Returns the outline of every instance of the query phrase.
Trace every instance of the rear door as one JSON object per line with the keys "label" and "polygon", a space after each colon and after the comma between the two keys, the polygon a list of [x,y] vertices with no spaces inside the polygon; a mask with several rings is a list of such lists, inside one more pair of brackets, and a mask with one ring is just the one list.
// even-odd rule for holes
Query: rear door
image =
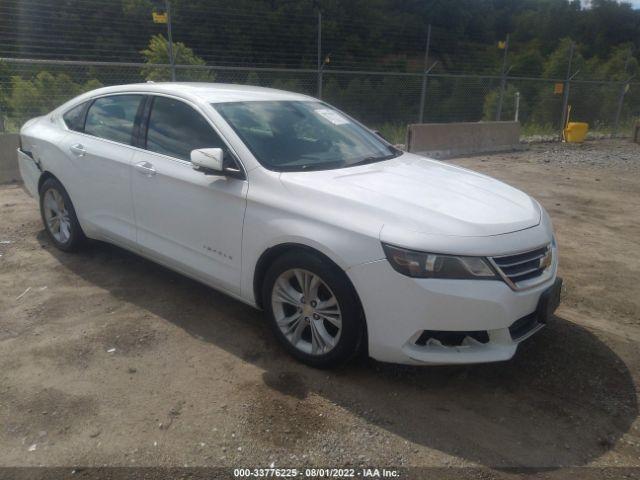
{"label": "rear door", "polygon": [[74,169],[74,190],[81,201],[77,202],[77,209],[83,225],[92,235],[135,247],[135,237],[136,233],[131,192],[131,164],[135,148],[133,148],[136,119],[141,113],[144,95],[138,94],[116,94],[97,98],[90,103],[86,112],[74,122],[71,109],[65,121],[72,132],[63,140],[62,147],[72,161]]}
{"label": "rear door", "polygon": [[198,107],[177,98],[157,95],[150,99],[148,119],[141,133],[140,145],[145,151],[138,150],[134,155],[132,185],[139,248],[160,261],[206,282],[235,293],[240,291],[242,229],[246,204],[247,180],[219,175],[207,175],[194,169],[190,161],[190,151],[200,148],[224,148],[226,162],[237,162],[233,153]]}

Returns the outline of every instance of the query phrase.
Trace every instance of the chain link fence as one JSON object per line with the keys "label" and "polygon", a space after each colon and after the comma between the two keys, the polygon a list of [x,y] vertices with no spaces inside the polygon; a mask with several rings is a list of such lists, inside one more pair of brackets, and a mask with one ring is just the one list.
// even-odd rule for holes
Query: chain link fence
{"label": "chain link fence", "polygon": [[[84,0],[71,1],[84,20],[81,27],[65,16],[50,17],[58,8],[53,2],[18,4],[13,0],[0,11],[18,18],[15,28],[8,23],[0,31],[0,75],[0,131],[17,131],[25,120],[46,113],[79,93],[102,86],[150,81],[197,81],[248,84],[294,91],[322,98],[381,132],[394,142],[402,142],[407,123],[468,121],[519,120],[526,134],[558,135],[569,107],[571,120],[589,122],[591,129],[606,133],[630,134],[631,126],[640,116],[640,83],[633,78],[639,67],[630,49],[626,60],[603,74],[586,72],[584,59],[574,54],[573,42],[558,45],[569,53],[558,55],[557,69],[544,72],[540,62],[532,61],[508,37],[498,45],[485,39],[460,42],[446,29],[411,23],[399,29],[397,25],[377,25],[377,37],[371,37],[365,26],[304,13],[285,19],[274,13],[226,12],[212,6],[210,12],[191,11],[189,2],[180,2],[173,33],[178,50],[175,65],[141,62],[144,47],[166,27],[143,22],[149,11],[132,9],[126,12],[114,4],[96,11]],[[188,28],[196,17],[216,14],[218,29],[207,34]],[[92,28],[102,33],[100,42],[81,44]],[[188,49],[199,64],[182,65],[179,58]],[[108,20],[98,13],[110,10]],[[138,29],[129,28],[132,21],[138,21]],[[216,34],[217,42],[203,41]],[[64,31],[68,35],[63,39],[55,33]]]}
{"label": "chain link fence", "polygon": [[[437,73],[425,75],[417,73],[365,72],[324,70],[321,75],[313,69],[294,69],[192,66],[175,65],[176,81],[203,81],[255,85],[293,91],[321,98],[400,142],[407,124],[418,122],[422,100],[424,105],[423,122],[494,121],[499,100],[502,94],[501,120],[518,120],[523,124],[525,134],[557,134],[561,123],[564,91],[558,94],[558,84],[565,86],[556,80],[507,77],[503,88],[500,77],[463,74],[454,75]],[[28,119],[48,112],[82,92],[103,86],[132,83],[169,80],[171,73],[171,66],[136,63],[114,63],[13,59],[1,59],[0,66],[4,73],[0,77],[0,104],[4,107],[0,114],[5,131],[16,131]],[[619,121],[618,133],[628,134],[634,121],[640,114],[640,85],[621,82],[574,81],[570,82],[568,100],[573,118],[588,122],[592,130],[614,134],[617,117]],[[322,92],[318,90],[322,76]]]}

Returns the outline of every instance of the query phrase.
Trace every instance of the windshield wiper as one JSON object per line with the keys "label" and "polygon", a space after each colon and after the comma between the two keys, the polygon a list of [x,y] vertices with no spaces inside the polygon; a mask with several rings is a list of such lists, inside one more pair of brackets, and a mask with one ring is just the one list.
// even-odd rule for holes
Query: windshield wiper
{"label": "windshield wiper", "polygon": [[326,170],[340,167],[344,165],[344,161],[340,160],[339,161],[321,162],[317,163],[299,164],[284,164],[278,166],[279,171],[305,171],[322,170]]}
{"label": "windshield wiper", "polygon": [[399,150],[391,154],[382,156],[370,156],[363,159],[354,163],[349,164],[348,167],[362,165],[379,162],[379,161],[383,161],[398,157],[403,153]]}
{"label": "windshield wiper", "polygon": [[398,149],[393,148],[393,153],[381,156],[370,156],[353,163],[347,163],[342,160],[315,163],[301,164],[291,163],[278,165],[278,170],[284,172],[299,171],[297,172],[320,170],[328,170],[338,168],[344,168],[378,162],[395,158],[403,154],[404,152]]}

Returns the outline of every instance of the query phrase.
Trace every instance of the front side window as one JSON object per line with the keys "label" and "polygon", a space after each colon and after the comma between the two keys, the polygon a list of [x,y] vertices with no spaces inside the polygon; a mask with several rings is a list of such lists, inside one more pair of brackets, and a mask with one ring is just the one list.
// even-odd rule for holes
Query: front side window
{"label": "front side window", "polygon": [[226,150],[225,144],[202,115],[184,102],[170,98],[158,96],[154,98],[149,118],[146,142],[146,148],[151,151],[177,158],[190,161],[190,154],[192,150],[203,148],[222,148]]}
{"label": "front side window", "polygon": [[84,128],[84,124],[86,107],[86,102],[73,108],[68,111],[63,115],[63,119],[68,128],[75,131],[82,132]]}
{"label": "front side window", "polygon": [[143,95],[113,95],[113,96],[97,98],[89,108],[85,124],[84,132],[91,135],[129,145],[133,145],[133,132],[135,120],[140,103],[143,99]]}
{"label": "front side window", "polygon": [[212,106],[219,112],[244,142],[261,164],[267,168],[278,171],[297,171],[339,168],[389,159],[402,153],[373,133],[362,127],[338,111],[323,103],[311,101],[248,101],[238,102],[217,103]]}

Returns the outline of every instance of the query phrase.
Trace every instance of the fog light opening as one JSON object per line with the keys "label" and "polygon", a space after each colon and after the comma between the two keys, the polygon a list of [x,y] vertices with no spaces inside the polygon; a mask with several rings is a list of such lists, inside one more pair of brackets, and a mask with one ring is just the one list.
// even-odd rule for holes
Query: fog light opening
{"label": "fog light opening", "polygon": [[440,331],[424,330],[414,344],[420,346],[425,346],[438,345],[446,347],[450,347],[471,346],[479,344],[485,344],[489,342],[489,337],[488,332],[484,330],[480,331]]}

